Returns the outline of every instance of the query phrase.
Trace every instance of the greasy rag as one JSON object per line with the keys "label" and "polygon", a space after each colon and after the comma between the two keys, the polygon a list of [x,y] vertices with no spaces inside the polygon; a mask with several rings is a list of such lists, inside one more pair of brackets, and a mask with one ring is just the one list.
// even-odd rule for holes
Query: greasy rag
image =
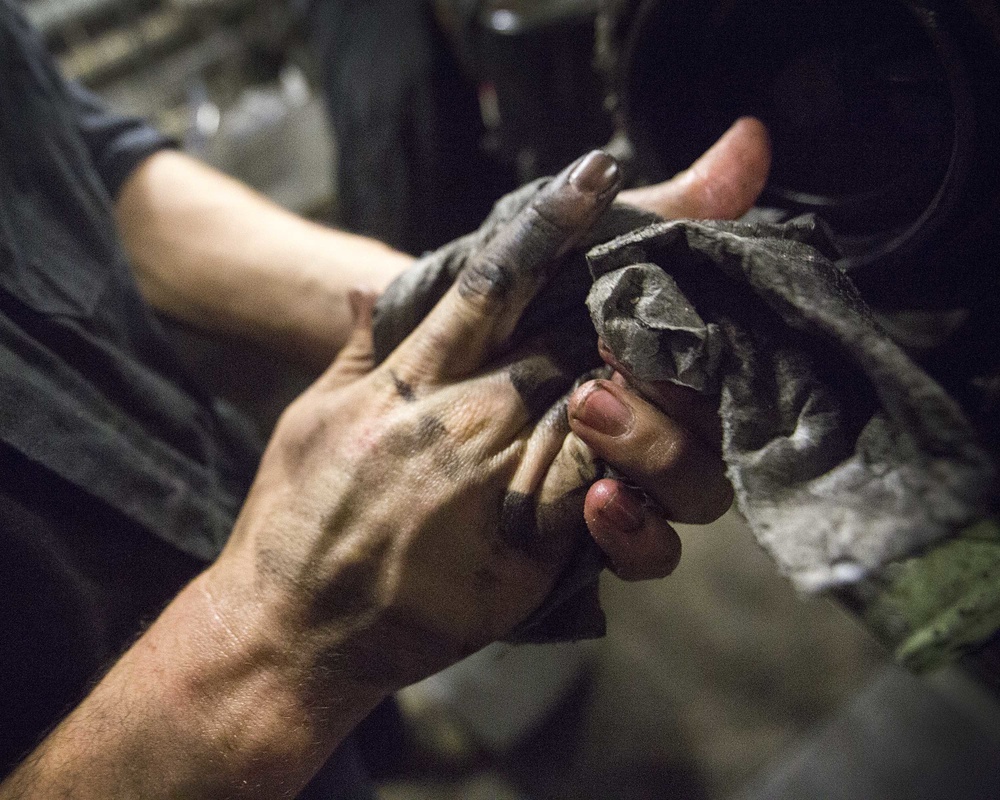
{"label": "greasy rag", "polygon": [[[552,327],[596,342],[599,335],[619,360],[643,380],[670,380],[717,399],[723,430],[722,453],[739,507],[761,544],[800,590],[816,591],[856,581],[961,529],[986,513],[994,483],[994,467],[959,406],[881,330],[849,279],[832,262],[837,256],[820,223],[808,216],[781,224],[726,222],[665,221],[618,203],[605,214],[578,251],[564,258],[525,314],[514,340],[528,339]],[[538,182],[502,199],[480,230],[427,255],[390,287],[375,309],[376,356],[383,358],[424,317],[474,252],[525,205],[539,188]],[[582,558],[592,572],[573,565],[551,599],[529,623],[528,639],[572,637],[600,632],[604,620],[544,623],[545,611],[558,607],[561,621],[574,592],[594,581],[594,558]]]}

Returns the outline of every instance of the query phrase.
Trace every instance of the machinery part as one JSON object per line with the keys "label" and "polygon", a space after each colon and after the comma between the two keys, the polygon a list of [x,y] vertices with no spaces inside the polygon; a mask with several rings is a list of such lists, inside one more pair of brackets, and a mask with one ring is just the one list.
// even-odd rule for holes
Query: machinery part
{"label": "machinery part", "polygon": [[965,223],[991,204],[997,193],[997,45],[965,4],[914,0],[714,0],[647,0],[607,4],[603,28],[605,35],[619,38],[603,51],[602,63],[611,80],[619,124],[634,148],[639,171],[652,182],[669,176],[686,166],[740,115],[755,115],[769,125],[774,147],[773,173],[762,202],[790,213],[816,212],[832,226],[844,255],[840,266],[857,273],[889,265],[912,267],[944,239],[952,240]]}

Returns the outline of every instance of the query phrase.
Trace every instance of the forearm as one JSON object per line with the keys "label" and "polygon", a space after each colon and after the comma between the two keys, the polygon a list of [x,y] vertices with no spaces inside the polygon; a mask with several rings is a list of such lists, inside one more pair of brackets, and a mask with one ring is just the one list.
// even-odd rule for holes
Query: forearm
{"label": "forearm", "polygon": [[0,788],[0,799],[71,796],[75,798],[166,798],[293,797],[343,738],[384,695],[380,690],[333,677],[324,665],[321,688],[309,661],[309,650],[278,633],[286,629],[237,596],[222,597],[209,591],[210,581],[205,574],[185,589],[74,711]]}
{"label": "forearm", "polygon": [[373,240],[328,228],[292,214],[244,185],[180,153],[163,150],[145,161],[125,184],[115,205],[119,227],[142,293],[160,311],[201,328],[253,339],[309,362],[328,363],[346,339],[351,321],[346,295],[349,289],[360,285],[380,290],[412,262],[412,258]]}

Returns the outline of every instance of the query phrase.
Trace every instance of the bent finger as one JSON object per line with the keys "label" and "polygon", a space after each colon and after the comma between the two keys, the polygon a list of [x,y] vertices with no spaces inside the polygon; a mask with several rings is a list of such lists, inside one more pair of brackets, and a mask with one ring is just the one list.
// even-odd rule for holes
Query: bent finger
{"label": "bent finger", "polygon": [[644,580],[665,577],[674,571],[681,557],[681,542],[677,533],[655,509],[645,507],[639,494],[618,480],[602,479],[589,488],[584,505],[584,517],[592,537],[605,554],[610,568],[618,577],[629,581]]}
{"label": "bent finger", "polygon": [[745,117],[736,121],[725,134],[689,168],[663,183],[622,192],[619,200],[660,215],[666,219],[735,219],[746,213],[755,203],[766,183],[771,166],[771,148],[767,129],[758,119]]}
{"label": "bent finger", "polygon": [[601,457],[649,494],[664,510],[671,521],[703,525],[715,520],[728,510],[734,497],[721,458],[689,431],[648,402],[611,381],[597,380],[585,384],[574,392],[568,401],[571,429]]}
{"label": "bent finger", "polygon": [[617,193],[621,179],[617,162],[603,151],[593,151],[569,167],[547,185],[469,261],[445,296],[403,344],[389,357],[393,367],[407,373],[416,368],[423,375],[458,377],[472,373],[509,335],[523,311],[544,280],[549,266],[585,234]]}

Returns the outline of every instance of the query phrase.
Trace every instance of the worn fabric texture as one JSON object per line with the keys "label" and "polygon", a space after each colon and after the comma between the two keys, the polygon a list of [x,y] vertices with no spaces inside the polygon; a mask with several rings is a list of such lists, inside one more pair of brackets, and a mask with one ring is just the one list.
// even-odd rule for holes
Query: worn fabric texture
{"label": "worn fabric texture", "polygon": [[916,672],[928,672],[946,665],[991,637],[1000,627],[1000,519],[986,518],[919,556],[892,563],[876,578],[857,587],[863,619],[885,641],[891,645],[897,662]]}
{"label": "worn fabric texture", "polygon": [[188,555],[206,561],[216,556],[227,538],[252,477],[261,447],[248,421],[196,383],[173,348],[161,324],[142,299],[116,231],[113,206],[115,194],[138,163],[171,143],[142,120],[113,113],[94,95],[61,77],[41,38],[9,0],[0,0],[0,401],[0,441],[95,496]]}
{"label": "worn fabric texture", "polygon": [[[255,470],[261,447],[249,421],[207,391],[190,375],[159,322],[142,299],[116,231],[112,204],[124,181],[145,158],[171,143],[142,120],[113,113],[94,95],[61,77],[40,35],[32,29],[13,0],[0,0],[0,642],[0,782],[78,701],[173,596],[217,555],[229,534]],[[366,798],[374,796],[348,740],[301,797]]]}
{"label": "worn fabric texture", "polygon": [[[848,278],[833,265],[835,255],[820,223],[808,216],[782,224],[726,222],[661,221],[619,203],[607,213],[578,252],[565,258],[527,313],[515,338],[519,342],[550,329],[573,330],[595,342],[598,334],[622,363],[644,380],[670,380],[717,399],[724,432],[723,455],[739,507],[762,545],[799,589],[812,592],[852,583],[959,530],[986,513],[994,485],[994,467],[959,406],[882,331]],[[425,257],[389,289],[376,310],[376,345],[382,358],[424,316],[474,251],[537,192],[537,183],[503,199],[480,230]],[[551,600],[530,623],[529,632],[558,638],[601,629],[592,607],[584,618],[566,612],[575,588],[594,581],[573,564]],[[554,608],[573,625],[545,623],[545,612]],[[585,299],[591,318],[588,323],[579,311]]]}

